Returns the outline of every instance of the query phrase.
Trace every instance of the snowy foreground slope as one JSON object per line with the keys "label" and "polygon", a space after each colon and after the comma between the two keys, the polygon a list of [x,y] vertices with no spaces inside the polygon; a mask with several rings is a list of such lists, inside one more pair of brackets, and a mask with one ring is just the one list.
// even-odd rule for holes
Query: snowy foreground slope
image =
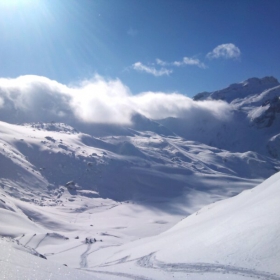
{"label": "snowy foreground slope", "polygon": [[169,272],[206,273],[216,273],[240,275],[261,279],[280,279],[280,225],[279,221],[280,205],[279,201],[280,193],[280,173],[277,173],[253,189],[245,191],[234,197],[208,205],[180,222],[169,230],[157,236],[136,241],[116,249],[116,253],[104,263],[105,269],[111,268],[114,272],[117,266],[131,267],[136,266],[153,270],[165,270]]}
{"label": "snowy foreground slope", "polygon": [[[88,259],[91,252],[97,252],[91,259],[91,265],[84,270],[95,273],[91,276],[79,271],[68,270],[50,261],[27,254],[22,251],[29,251],[9,240],[1,239],[0,244],[1,251],[0,256],[2,279],[101,279],[98,277],[107,277],[111,279],[127,278],[134,279],[169,279],[173,277],[180,279],[269,279],[280,280],[280,269],[279,265],[280,255],[280,228],[279,219],[280,205],[279,201],[280,193],[280,174],[279,172],[255,188],[243,192],[236,196],[207,206],[186,218],[167,231],[154,237],[146,238],[116,247],[108,247],[104,257],[104,251],[91,248],[86,249]],[[68,257],[64,257],[67,262],[71,262],[72,255],[68,254]],[[79,252],[78,248],[72,248],[74,254]]]}
{"label": "snowy foreground slope", "polygon": [[[68,117],[64,113],[71,108],[59,103],[70,98],[61,93],[51,92],[51,86],[44,91],[44,95],[49,96],[46,102],[56,97],[56,102],[45,103],[39,98],[46,113],[40,115],[40,109],[27,106],[36,102],[36,91],[29,96],[8,88],[3,89],[0,82],[0,211],[0,266],[1,270],[0,279],[89,279],[188,279],[280,279],[279,217],[280,155],[280,84],[274,77],[267,77],[262,79],[254,78],[216,92],[197,94],[181,115],[153,120],[136,111],[132,114],[129,124],[111,124],[82,122],[71,113]],[[62,113],[53,121],[46,122],[44,116],[53,118],[55,109]],[[20,106],[21,102],[25,105],[24,110]],[[209,111],[209,106],[216,107]]]}

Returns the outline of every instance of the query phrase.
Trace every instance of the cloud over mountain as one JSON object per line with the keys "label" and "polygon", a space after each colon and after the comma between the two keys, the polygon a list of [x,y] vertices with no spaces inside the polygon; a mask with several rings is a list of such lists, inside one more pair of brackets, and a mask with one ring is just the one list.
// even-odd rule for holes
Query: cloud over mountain
{"label": "cloud over mountain", "polygon": [[209,101],[197,102],[179,93],[145,92],[137,95],[133,95],[128,87],[123,84],[119,79],[109,80],[97,75],[91,79],[83,81],[76,85],[71,85],[67,86],[44,77],[36,76],[23,76],[13,79],[0,79],[0,120],[13,123],[20,122],[46,122],[57,121],[71,123],[100,123],[123,124],[129,124],[133,114],[138,113],[142,114],[149,118],[158,119],[169,117],[182,117],[188,119],[205,117],[222,118],[229,117],[230,113],[230,109],[229,105],[221,101]]}

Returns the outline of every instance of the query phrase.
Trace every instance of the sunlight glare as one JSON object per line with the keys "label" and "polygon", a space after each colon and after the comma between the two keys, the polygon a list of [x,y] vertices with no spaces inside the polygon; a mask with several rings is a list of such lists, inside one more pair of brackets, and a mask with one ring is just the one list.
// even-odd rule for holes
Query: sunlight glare
{"label": "sunlight glare", "polygon": [[0,4],[1,6],[10,7],[18,7],[22,6],[31,5],[33,3],[37,2],[37,0],[0,0]]}

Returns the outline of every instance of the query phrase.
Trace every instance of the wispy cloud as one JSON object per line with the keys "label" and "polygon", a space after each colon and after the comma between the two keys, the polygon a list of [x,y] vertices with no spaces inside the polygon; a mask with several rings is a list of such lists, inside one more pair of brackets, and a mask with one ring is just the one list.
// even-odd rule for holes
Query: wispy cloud
{"label": "wispy cloud", "polygon": [[164,66],[174,66],[179,67],[187,65],[199,66],[197,67],[202,68],[207,68],[205,64],[198,59],[196,58],[186,57],[182,57],[184,58],[180,61],[167,62],[160,59],[156,59],[156,63],[159,65]]}
{"label": "wispy cloud", "polygon": [[118,79],[112,80],[105,79],[97,75],[91,79],[84,81],[75,86],[67,86],[44,77],[36,76],[24,76],[14,79],[0,79],[0,98],[2,107],[0,109],[0,120],[12,123],[33,122],[64,122],[79,129],[85,124],[92,123],[129,124],[133,114],[138,113],[142,114],[149,118],[156,119],[171,117],[180,117],[195,121],[212,118],[217,119],[222,119],[230,117],[230,105],[221,101],[205,101],[197,102],[181,94],[176,93],[170,94],[159,92],[145,92],[140,94],[134,95],[130,92],[129,88]]}
{"label": "wispy cloud", "polygon": [[181,67],[187,65],[196,66],[203,69],[207,68],[207,66],[197,58],[185,57],[180,61],[176,61],[170,62],[164,61],[158,58],[156,59],[156,63],[150,63],[150,65],[157,65],[162,67],[159,69],[157,69],[153,66],[149,66],[145,65],[141,62],[137,62],[132,65],[132,68],[135,70],[148,73],[157,76],[169,75],[174,71],[170,68],[175,67]]}
{"label": "wispy cloud", "polygon": [[234,59],[240,57],[241,53],[240,49],[238,47],[231,43],[227,43],[229,44],[223,44],[219,45],[212,50],[214,51],[212,51],[207,54],[207,58],[212,59],[222,58],[229,59]]}
{"label": "wispy cloud", "polygon": [[198,59],[194,58],[186,57],[184,57],[182,61],[177,61],[173,62],[173,65],[178,66],[190,65],[197,66],[200,68],[206,68],[206,65]]}
{"label": "wispy cloud", "polygon": [[159,65],[164,66],[171,65],[166,62],[162,60],[157,58],[156,61],[156,63]]}
{"label": "wispy cloud", "polygon": [[170,75],[173,71],[174,70],[163,68],[157,69],[154,67],[145,65],[140,62],[137,62],[132,65],[132,67],[133,69],[138,71],[145,72],[152,75],[157,76]]}

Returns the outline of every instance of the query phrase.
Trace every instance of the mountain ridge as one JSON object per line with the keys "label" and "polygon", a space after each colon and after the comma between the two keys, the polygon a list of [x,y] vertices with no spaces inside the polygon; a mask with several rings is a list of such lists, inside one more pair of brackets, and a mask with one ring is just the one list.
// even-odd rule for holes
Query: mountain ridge
{"label": "mountain ridge", "polygon": [[[276,87],[280,85],[279,81],[273,76],[265,76],[267,77],[259,78],[253,77],[239,83],[234,83],[223,89],[211,92],[204,92],[194,95],[193,99],[197,101],[200,100],[200,101],[210,99],[219,100],[223,100],[229,103],[233,101],[234,99],[243,97],[243,99],[247,95],[251,95],[262,92],[268,89]],[[239,94],[241,96],[235,96]]]}

